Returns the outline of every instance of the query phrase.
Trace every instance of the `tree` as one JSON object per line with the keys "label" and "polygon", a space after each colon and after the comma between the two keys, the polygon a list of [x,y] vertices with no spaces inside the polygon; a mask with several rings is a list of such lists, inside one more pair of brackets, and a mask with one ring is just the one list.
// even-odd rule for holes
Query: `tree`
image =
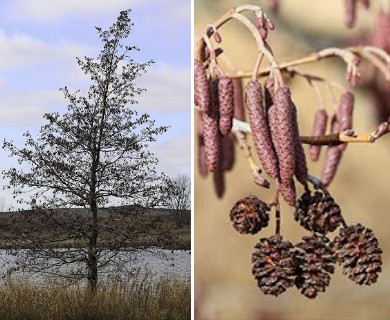
{"label": "tree", "polygon": [[191,181],[189,175],[185,174],[180,174],[175,177],[167,178],[165,186],[166,190],[165,195],[165,203],[168,208],[173,209],[175,220],[176,227],[182,227],[185,222],[188,226],[190,219],[185,219],[184,213],[188,210],[190,210],[191,204]]}
{"label": "tree", "polygon": [[[63,272],[77,280],[86,277],[90,291],[95,293],[98,280],[98,273],[106,267],[120,264],[119,252],[127,247],[144,231],[157,224],[149,219],[135,219],[135,214],[160,202],[162,175],[156,172],[157,159],[148,149],[149,144],[154,143],[157,137],[167,131],[167,126],[157,126],[148,114],[140,114],[131,107],[137,103],[136,97],[145,90],[137,87],[135,81],[154,61],[141,63],[134,61],[129,54],[138,47],[124,45],[123,41],[131,34],[133,24],[129,16],[130,10],[121,12],[115,23],[107,30],[95,27],[102,42],[102,49],[96,58],[86,57],[77,59],[78,64],[85,74],[89,76],[91,83],[87,93],[83,96],[79,90],[72,92],[66,87],[60,89],[69,103],[67,110],[63,115],[56,112],[43,114],[47,123],[41,127],[38,137],[34,139],[30,132],[25,133],[25,147],[19,148],[11,141],[5,141],[3,147],[24,166],[3,171],[4,177],[9,179],[9,188],[13,188],[19,202],[32,208],[22,213],[31,233],[24,230],[23,245],[29,247],[29,267],[52,274]],[[46,249],[48,245],[54,246],[60,242],[68,242],[72,250]],[[49,226],[48,232],[36,232],[41,225]],[[30,200],[20,196],[30,191]],[[58,270],[66,264],[66,269]]]}

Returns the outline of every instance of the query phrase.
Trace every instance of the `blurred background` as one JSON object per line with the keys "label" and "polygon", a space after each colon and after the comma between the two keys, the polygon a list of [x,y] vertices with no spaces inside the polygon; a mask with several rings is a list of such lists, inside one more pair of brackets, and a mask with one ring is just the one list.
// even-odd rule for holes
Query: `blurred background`
{"label": "blurred background", "polygon": [[[245,159],[236,146],[236,158],[233,168],[224,174],[224,193],[222,198],[218,198],[214,190],[214,178],[211,173],[205,178],[200,176],[198,168],[198,148],[195,140],[195,189],[195,267],[195,298],[197,319],[355,319],[385,319],[390,317],[390,239],[389,235],[390,221],[390,134],[371,144],[350,144],[344,154],[336,176],[329,190],[342,209],[342,213],[348,224],[360,223],[373,230],[383,250],[383,270],[377,283],[370,286],[358,286],[341,273],[341,268],[337,266],[330,285],[325,293],[320,293],[315,300],[309,300],[293,287],[278,297],[264,295],[258,288],[251,274],[251,255],[258,238],[271,236],[274,231],[274,217],[271,213],[270,225],[255,235],[239,235],[231,225],[229,214],[231,208],[237,200],[249,195],[255,195],[268,203],[272,198],[274,189],[266,190],[255,185]],[[274,15],[270,9],[270,2],[266,0],[255,2],[264,8],[275,23],[276,29],[270,33],[268,40],[278,61],[282,62],[307,55],[314,51],[333,46],[345,46],[367,40],[375,27],[380,6],[390,7],[389,0],[372,2],[369,11],[359,6],[356,28],[347,29],[344,22],[344,1],[339,0],[317,1],[304,0],[282,1],[278,14]],[[362,81],[359,87],[351,87],[345,80],[345,66],[336,59],[327,60],[298,67],[303,71],[307,71],[337,82],[353,92],[356,100],[354,118],[354,130],[359,133],[368,133],[374,130],[384,112],[378,113],[372,90],[373,71],[363,63],[362,68]],[[256,57],[256,48],[250,34],[234,21],[219,29],[223,40],[221,45],[234,66],[241,70],[253,69]],[[299,126],[302,135],[310,135],[313,116],[319,104],[316,94],[306,81],[298,77],[289,82],[293,99],[298,109]],[[226,0],[221,1],[195,0],[195,38],[228,9],[247,3],[243,1]],[[282,203],[282,236],[293,243],[299,242],[302,236],[309,234],[293,220],[293,209]],[[320,160],[316,163],[308,162],[311,175],[320,176],[325,153],[323,148]],[[324,93],[326,108],[331,116],[334,106],[325,86],[321,86]],[[390,91],[387,85],[380,99],[390,101]],[[298,189],[299,196],[303,190]]]}

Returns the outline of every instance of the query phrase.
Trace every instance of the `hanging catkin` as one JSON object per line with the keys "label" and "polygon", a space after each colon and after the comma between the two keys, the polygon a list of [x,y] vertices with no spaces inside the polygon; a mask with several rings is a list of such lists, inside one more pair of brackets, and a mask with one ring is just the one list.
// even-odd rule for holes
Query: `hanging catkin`
{"label": "hanging catkin", "polygon": [[194,60],[194,100],[198,107],[200,112],[209,112],[210,104],[210,93],[209,82],[207,78],[207,74],[202,62],[198,60]]}
{"label": "hanging catkin", "polygon": [[293,118],[293,113],[289,88],[282,86],[275,91],[274,100],[274,106],[277,114],[276,121],[276,128],[275,132],[277,135],[274,140],[276,141],[276,151],[279,164],[280,179],[282,183],[291,180],[295,170],[296,159],[295,148],[295,139],[299,139],[299,137],[295,137],[292,120]]}
{"label": "hanging catkin", "polygon": [[294,136],[295,152],[296,156],[295,175],[298,181],[305,187],[307,187],[308,173],[306,158],[302,145],[300,141],[300,137],[297,118],[297,110],[295,105],[291,101],[292,107],[292,123]]}
{"label": "hanging catkin", "polygon": [[270,177],[276,179],[278,175],[278,171],[277,158],[272,143],[266,114],[264,109],[261,84],[255,80],[251,80],[246,87],[246,101],[252,134],[257,154],[264,169]]}
{"label": "hanging catkin", "polygon": [[[316,137],[325,135],[328,119],[328,115],[325,109],[321,108],[315,113],[312,132],[312,135]],[[309,151],[310,149],[310,157],[312,161],[317,161],[320,155],[321,150],[321,146],[319,145],[311,145]]]}
{"label": "hanging catkin", "polygon": [[232,79],[226,77],[222,77],[219,79],[218,86],[219,108],[219,130],[221,134],[225,136],[231,131],[233,118],[234,108],[234,88],[233,84]]}
{"label": "hanging catkin", "polygon": [[201,112],[202,121],[204,134],[204,138],[205,154],[207,167],[209,171],[214,172],[219,163],[218,161],[219,151],[219,143],[218,116],[218,79],[211,82],[211,103],[209,104],[210,108],[209,112]]}
{"label": "hanging catkin", "polygon": [[[330,184],[333,179],[335,175],[342,156],[342,152],[337,144],[336,146],[329,146],[327,152],[321,176],[321,181],[326,187]],[[331,133],[339,133],[339,124],[336,116],[334,115],[331,120]]]}

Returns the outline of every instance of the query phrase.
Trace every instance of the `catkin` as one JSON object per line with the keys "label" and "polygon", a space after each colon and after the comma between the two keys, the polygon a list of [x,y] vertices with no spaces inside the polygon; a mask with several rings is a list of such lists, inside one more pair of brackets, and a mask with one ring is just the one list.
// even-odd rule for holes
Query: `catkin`
{"label": "catkin", "polygon": [[220,161],[220,165],[222,170],[225,171],[231,170],[234,164],[235,160],[235,144],[234,135],[231,133],[226,136],[221,137],[220,142],[221,146]]}
{"label": "catkin", "polygon": [[[328,119],[328,115],[325,109],[320,109],[315,113],[312,132],[312,135],[316,137],[325,135]],[[311,145],[309,149],[310,151],[310,157],[312,161],[317,161],[319,157],[321,150],[321,146],[319,145]]]}
{"label": "catkin", "polygon": [[226,77],[222,77],[219,79],[218,86],[219,108],[219,129],[222,135],[227,135],[231,131],[233,118],[234,108],[234,88],[233,84],[232,79]]}
{"label": "catkin", "polygon": [[[333,179],[335,175],[342,156],[342,152],[337,144],[336,146],[329,146],[327,152],[321,176],[321,181],[326,187],[330,184]],[[331,133],[339,133],[339,124],[336,116],[334,115],[331,120]]]}
{"label": "catkin", "polygon": [[245,119],[245,112],[243,95],[243,91],[242,80],[238,78],[234,79],[233,78],[234,106],[234,118],[238,120],[244,121]]}
{"label": "catkin", "polygon": [[306,158],[302,145],[299,138],[300,137],[297,118],[297,111],[295,106],[294,103],[290,103],[292,104],[292,119],[293,131],[295,139],[294,138],[295,146],[296,161],[295,170],[295,175],[298,181],[305,187],[307,187],[308,173]]}
{"label": "catkin", "polygon": [[208,171],[206,163],[205,153],[204,140],[204,136],[203,138],[204,133],[201,115],[200,116],[200,112],[198,112],[197,130],[198,142],[198,164],[199,172],[202,177],[206,177],[208,173]]}
{"label": "catkin", "polygon": [[294,181],[292,178],[287,181],[282,182],[280,185],[280,190],[284,200],[291,206],[295,206],[296,202],[296,191]]}
{"label": "catkin", "polygon": [[356,8],[357,0],[344,0],[345,2],[345,7],[346,11],[345,15],[346,23],[347,27],[351,28],[355,25],[356,19]]}
{"label": "catkin", "polygon": [[207,78],[207,74],[202,62],[198,60],[194,60],[194,100],[198,107],[200,112],[209,112],[210,108],[210,99],[209,82]]}
{"label": "catkin", "polygon": [[339,122],[341,132],[348,129],[352,129],[352,118],[354,107],[354,97],[352,93],[350,92],[346,92],[341,96],[340,105],[339,103],[337,118]]}
{"label": "catkin", "polygon": [[219,141],[218,118],[218,96],[217,92],[218,84],[218,79],[211,82],[211,99],[210,108],[209,112],[201,112],[204,134],[205,155],[207,167],[209,171],[214,172],[219,164],[218,160],[219,154]]}
{"label": "catkin", "polygon": [[276,179],[278,175],[278,171],[277,158],[272,143],[266,114],[264,108],[261,87],[260,83],[255,80],[251,80],[246,87],[246,101],[252,134],[255,147],[257,154],[264,169],[271,178]]}
{"label": "catkin", "polygon": [[291,102],[289,88],[282,86],[276,90],[274,97],[274,106],[277,114],[276,121],[276,125],[277,127],[275,131],[276,136],[272,139],[276,141],[275,147],[279,166],[280,179],[282,183],[286,183],[291,180],[295,170],[296,159],[295,148],[295,140],[300,138],[295,136],[292,119],[293,119],[293,111]]}

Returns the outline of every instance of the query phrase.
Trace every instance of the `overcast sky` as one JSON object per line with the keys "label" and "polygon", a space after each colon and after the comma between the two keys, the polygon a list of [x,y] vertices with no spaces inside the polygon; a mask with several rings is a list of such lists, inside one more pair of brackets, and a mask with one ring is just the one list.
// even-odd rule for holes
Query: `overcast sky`
{"label": "overcast sky", "polygon": [[[138,86],[146,88],[147,92],[142,95],[136,108],[140,111],[149,113],[158,125],[171,125],[170,130],[151,148],[160,161],[159,169],[170,175],[181,173],[190,173],[191,127],[190,88],[191,0],[15,0],[0,0],[0,141],[13,139],[18,144],[24,142],[22,134],[27,130],[35,133],[43,123],[42,113],[54,111],[64,112],[67,102],[58,89],[65,86],[72,90],[88,88],[88,81],[79,69],[75,57],[97,56],[100,50],[100,41],[94,27],[98,26],[105,29],[115,22],[121,10],[132,8],[130,16],[134,24],[133,30],[126,44],[138,46],[142,51],[135,53],[133,58],[140,63],[153,59],[156,63],[149,68],[148,73],[137,79]],[[16,159],[10,158],[5,151],[0,150],[0,170],[17,165]],[[9,193],[3,191],[1,195],[9,199]]]}

